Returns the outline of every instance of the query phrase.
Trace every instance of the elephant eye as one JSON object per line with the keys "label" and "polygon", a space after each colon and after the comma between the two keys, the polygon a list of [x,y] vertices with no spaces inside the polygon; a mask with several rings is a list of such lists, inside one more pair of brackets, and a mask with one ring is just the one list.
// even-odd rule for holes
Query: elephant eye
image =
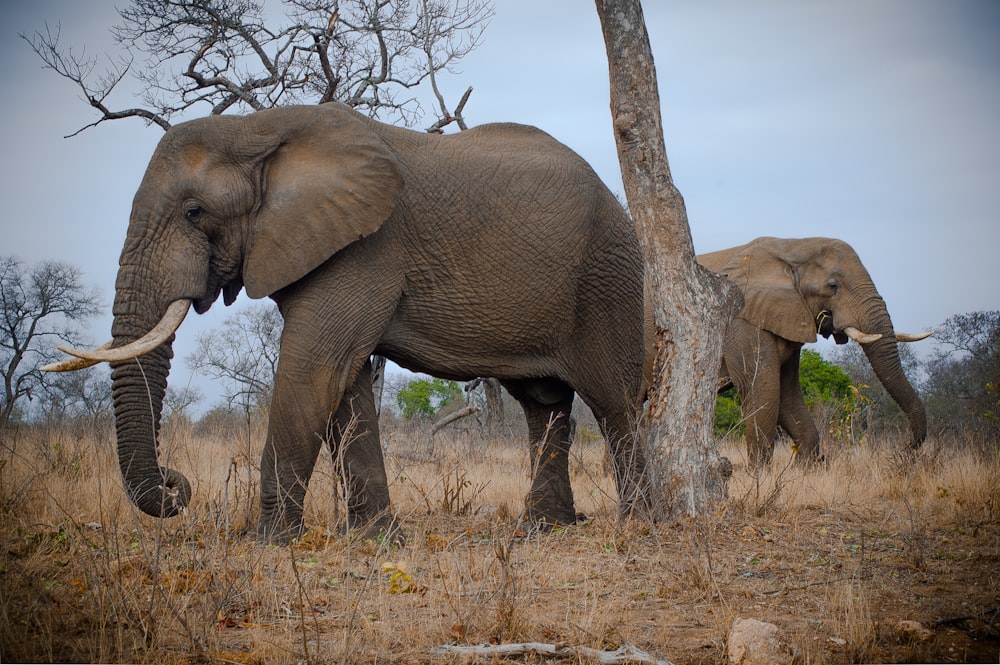
{"label": "elephant eye", "polygon": [[200,206],[196,205],[188,205],[185,210],[185,216],[188,221],[193,222],[197,221],[201,217],[203,210]]}
{"label": "elephant eye", "polygon": [[827,285],[829,289],[833,294],[836,294],[838,290],[838,284],[835,282],[831,282]]}

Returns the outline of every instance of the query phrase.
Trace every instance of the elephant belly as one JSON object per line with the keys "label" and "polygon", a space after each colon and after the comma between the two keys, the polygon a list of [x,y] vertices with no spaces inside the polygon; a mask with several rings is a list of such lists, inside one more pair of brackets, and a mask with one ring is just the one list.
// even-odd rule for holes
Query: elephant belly
{"label": "elephant belly", "polygon": [[481,321],[463,322],[453,320],[452,325],[415,327],[411,324],[394,324],[389,327],[375,350],[408,370],[455,380],[469,380],[482,376],[511,379],[533,376],[560,376],[559,344],[552,336],[546,337],[539,334],[539,328],[531,331],[484,329]]}

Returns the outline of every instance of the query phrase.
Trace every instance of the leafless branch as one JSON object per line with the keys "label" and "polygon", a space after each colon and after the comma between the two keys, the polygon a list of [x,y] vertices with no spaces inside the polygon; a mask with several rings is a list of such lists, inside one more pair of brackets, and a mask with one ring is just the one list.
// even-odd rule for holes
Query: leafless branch
{"label": "leafless branch", "polygon": [[461,419],[473,415],[479,411],[479,407],[475,405],[470,405],[451,413],[434,423],[431,434],[435,434],[448,425]]}
{"label": "leafless branch", "polygon": [[[373,116],[413,125],[422,115],[415,90],[429,78],[440,113],[464,127],[460,112],[449,114],[434,74],[449,69],[476,47],[493,13],[492,0],[286,0],[285,24],[268,27],[262,3],[255,0],[133,0],[119,12],[122,22],[111,30],[122,51],[103,75],[96,76],[97,60],[77,55],[60,44],[59,30],[44,29],[25,39],[48,67],[75,84],[100,117],[74,134],[108,120],[136,116],[167,130],[175,116],[189,113],[207,104],[211,114],[252,111],[287,104],[343,102]],[[130,84],[144,105],[115,110],[110,101],[113,95],[127,94]]]}

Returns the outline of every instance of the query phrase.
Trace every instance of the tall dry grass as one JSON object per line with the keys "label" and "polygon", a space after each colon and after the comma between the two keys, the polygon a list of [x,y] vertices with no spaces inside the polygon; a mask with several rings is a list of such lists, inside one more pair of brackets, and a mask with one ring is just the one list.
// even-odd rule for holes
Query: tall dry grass
{"label": "tall dry grass", "polygon": [[[4,434],[0,465],[0,661],[106,662],[425,662],[434,645],[519,641],[561,642],[607,649],[628,641],[678,662],[715,662],[723,656],[727,631],[734,618],[751,614],[790,629],[806,663],[878,660],[888,652],[918,658],[933,652],[933,645],[902,642],[885,627],[889,607],[919,616],[909,577],[932,576],[947,556],[968,557],[973,546],[996,550],[1000,497],[1000,464],[996,455],[980,448],[933,441],[914,459],[894,446],[842,447],[821,468],[805,470],[791,464],[786,446],[780,447],[772,467],[759,475],[747,474],[738,442],[723,442],[724,453],[737,463],[728,501],[711,516],[666,527],[620,519],[601,441],[584,433],[574,447],[571,472],[578,509],[593,518],[587,524],[546,534],[525,534],[516,525],[529,477],[526,441],[389,428],[384,433],[393,502],[409,539],[405,547],[341,536],[342,508],[332,462],[322,454],[307,495],[308,534],[292,547],[262,547],[241,534],[256,521],[261,426],[249,423],[243,431],[194,432],[189,426],[166,427],[161,458],[190,477],[195,498],[184,516],[162,521],[137,513],[123,496],[111,432],[36,429]],[[1000,581],[985,561],[968,561],[984,569],[984,592],[1000,593]]]}

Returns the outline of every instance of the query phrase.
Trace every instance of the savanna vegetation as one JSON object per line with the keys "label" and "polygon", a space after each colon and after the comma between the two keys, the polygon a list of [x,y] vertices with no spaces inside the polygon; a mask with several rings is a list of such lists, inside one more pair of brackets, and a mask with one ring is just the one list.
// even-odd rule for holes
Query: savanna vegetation
{"label": "savanna vegetation", "polygon": [[342,503],[329,457],[323,455],[307,499],[309,533],[289,547],[260,547],[242,532],[256,520],[258,459],[263,432],[260,416],[218,418],[193,424],[180,416],[167,421],[162,446],[171,463],[189,472],[197,499],[182,517],[160,521],[141,514],[123,496],[110,426],[78,423],[25,425],[4,431],[0,476],[0,652],[4,661],[193,663],[460,662],[459,655],[435,655],[439,646],[537,642],[614,649],[625,643],[675,663],[716,663],[724,659],[728,629],[736,617],[752,617],[780,625],[805,662],[990,662],[1000,649],[996,620],[1000,562],[1000,466],[996,447],[982,440],[936,437],[914,459],[885,436],[859,443],[830,441],[827,464],[807,472],[790,465],[787,446],[780,448],[773,467],[757,476],[746,473],[738,437],[720,440],[721,451],[736,463],[728,499],[707,517],[666,526],[619,520],[602,442],[581,413],[571,467],[578,508],[591,517],[587,523],[545,534],[523,532],[517,520],[529,472],[525,436],[512,425],[491,436],[466,419],[431,437],[428,420],[385,415],[383,427],[393,499],[409,539],[403,548],[340,534]]}
{"label": "savanna vegetation", "polygon": [[[525,532],[517,521],[530,471],[526,436],[516,404],[503,402],[497,419],[484,408],[434,433],[434,422],[464,404],[485,405],[482,383],[467,391],[450,381],[389,375],[383,397],[382,428],[394,502],[409,540],[403,547],[341,534],[343,499],[329,456],[323,456],[307,497],[309,533],[289,547],[261,547],[243,533],[256,519],[260,452],[277,327],[269,311],[237,315],[186,360],[227,386],[226,398],[206,411],[188,396],[169,399],[161,454],[192,477],[196,501],[181,518],[159,521],[137,512],[122,491],[103,369],[57,376],[36,373],[43,351],[21,369],[36,381],[0,434],[0,658],[6,661],[99,662],[458,662],[464,656],[438,652],[439,647],[534,642],[610,650],[626,644],[673,663],[712,663],[724,659],[728,629],[737,617],[754,617],[781,626],[803,662],[984,662],[1000,655],[997,613],[1000,602],[1000,469],[994,376],[998,354],[997,311],[956,316],[940,328],[938,350],[928,361],[908,360],[930,410],[932,437],[915,456],[904,448],[906,423],[847,353],[834,353],[835,364],[810,350],[802,361],[802,384],[824,434],[825,464],[811,470],[792,466],[786,445],[768,470],[752,475],[745,466],[738,420],[718,429],[720,450],[735,466],[728,497],[708,516],[665,525],[619,520],[603,444],[588,411],[580,409],[571,468],[578,508],[590,518],[585,523],[546,534]],[[72,320],[53,315],[50,329],[73,332]],[[13,358],[9,330],[3,343],[5,367]],[[723,396],[717,414],[734,413]]]}

